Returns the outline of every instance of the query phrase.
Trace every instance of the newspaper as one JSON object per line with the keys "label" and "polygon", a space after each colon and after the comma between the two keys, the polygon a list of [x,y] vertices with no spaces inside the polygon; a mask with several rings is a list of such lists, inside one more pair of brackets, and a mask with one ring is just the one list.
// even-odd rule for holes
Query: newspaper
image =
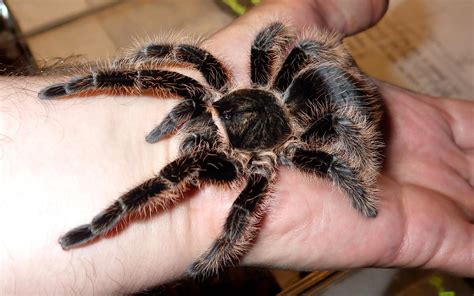
{"label": "newspaper", "polygon": [[346,39],[346,43],[360,67],[371,76],[411,89],[424,93],[436,96],[443,96],[467,99],[474,99],[474,0],[392,0],[388,12],[381,22],[368,31]]}

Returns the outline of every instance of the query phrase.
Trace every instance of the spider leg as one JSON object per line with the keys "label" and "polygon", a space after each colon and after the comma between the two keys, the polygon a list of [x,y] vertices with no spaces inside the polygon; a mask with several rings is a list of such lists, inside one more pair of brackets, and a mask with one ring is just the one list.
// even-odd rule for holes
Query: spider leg
{"label": "spider leg", "polygon": [[281,92],[285,91],[291,83],[294,77],[301,71],[312,64],[320,63],[333,63],[347,67],[353,67],[355,63],[352,58],[344,48],[342,41],[342,36],[334,32],[317,31],[310,33],[310,36],[302,36],[291,51],[282,65],[272,84],[272,88],[273,88]]}
{"label": "spider leg", "polygon": [[146,138],[148,142],[153,143],[170,134],[176,131],[181,125],[192,117],[200,113],[204,110],[204,104],[203,100],[207,93],[204,87],[197,81],[180,73],[163,70],[142,70],[130,71],[108,70],[101,70],[85,76],[76,78],[64,83],[51,85],[42,90],[39,94],[40,99],[53,99],[59,97],[73,94],[88,90],[97,89],[108,89],[125,88],[142,90],[147,89],[152,89],[156,91],[178,96],[183,97],[184,101],[175,106],[162,122],[149,133]]}
{"label": "spider leg", "polygon": [[382,145],[380,132],[378,126],[381,116],[380,108],[378,103],[379,95],[374,86],[368,81],[359,76],[357,71],[353,73],[342,69],[334,64],[323,64],[325,65],[310,66],[297,75],[284,94],[285,103],[289,107],[290,111],[299,121],[300,126],[306,128],[301,136],[303,141],[310,144],[314,147],[331,146],[331,153],[342,155],[351,167],[358,168],[368,183],[373,183],[381,162],[380,154]]}
{"label": "spider leg", "polygon": [[227,90],[231,82],[231,77],[227,67],[209,52],[203,49],[193,45],[183,44],[176,45],[168,44],[149,44],[138,50],[130,59],[131,63],[151,61],[156,61],[160,62],[167,61],[190,64],[194,68],[201,72],[204,77],[211,87],[218,91],[223,92]]}
{"label": "spider leg", "polygon": [[292,41],[294,36],[292,32],[285,26],[281,23],[277,22],[266,27],[258,33],[251,47],[250,65],[251,81],[254,86],[266,86],[270,81],[274,68],[278,62],[278,58],[282,52],[284,52]]}
{"label": "spider leg", "polygon": [[146,141],[150,143],[154,143],[158,141],[168,135],[174,133],[186,122],[192,118],[192,117],[202,113],[206,108],[201,104],[197,104],[194,100],[186,99],[175,106],[172,109],[162,121],[159,125],[154,128],[146,137]]}
{"label": "spider leg", "polygon": [[311,52],[314,48],[314,44],[318,41],[310,40],[303,40],[305,41],[298,42],[294,48],[291,51],[288,56],[283,63],[280,70],[275,78],[273,82],[272,88],[282,92],[286,90],[292,81],[295,75],[312,62],[313,58]]}
{"label": "spider leg", "polygon": [[123,195],[107,208],[103,211],[94,217],[90,223],[72,229],[60,238],[59,242],[63,249],[69,249],[86,243],[100,236],[105,234],[115,227],[121,220],[126,215],[141,209],[142,207],[151,202],[155,205],[162,207],[174,202],[178,198],[180,193],[199,180],[219,182],[231,182],[237,178],[238,174],[238,168],[225,155],[207,151],[197,155],[185,155],[170,163],[162,169],[157,177],[149,179]]}
{"label": "spider leg", "polygon": [[363,78],[356,70],[349,72],[335,64],[328,64],[317,65],[313,67],[309,67],[297,75],[284,93],[284,100],[290,111],[294,115],[298,118],[311,117],[311,106],[319,105],[326,106],[330,105],[336,106],[340,109],[344,109],[351,106],[356,113],[367,115],[369,120],[373,122],[378,122],[381,116],[379,100],[379,96],[373,83]]}
{"label": "spider leg", "polygon": [[222,150],[222,145],[223,143],[219,134],[218,128],[212,119],[212,115],[208,112],[203,112],[197,116],[190,119],[182,128],[183,132],[189,135],[181,141],[180,148],[180,152],[183,154],[193,154],[197,151],[207,150],[206,151]]}
{"label": "spider leg", "polygon": [[257,226],[270,194],[270,188],[272,177],[268,177],[266,172],[257,170],[249,175],[246,186],[232,205],[230,212],[225,222],[223,231],[220,236],[216,239],[208,251],[192,264],[187,273],[194,278],[205,278],[218,273],[219,271],[228,266],[236,265],[242,256],[246,253],[257,233]]}
{"label": "spider leg", "polygon": [[329,178],[347,193],[348,197],[351,199],[353,207],[366,216],[371,217],[376,217],[377,213],[375,195],[371,192],[367,190],[368,186],[364,184],[362,179],[356,174],[352,168],[342,162],[335,156],[323,151],[313,150],[308,150],[299,148],[295,150],[292,160],[293,165],[304,172],[314,174],[321,177]]}
{"label": "spider leg", "polygon": [[375,177],[381,162],[379,155],[380,143],[380,134],[377,128],[380,117],[379,107],[377,103],[378,94],[368,81],[363,80],[356,72],[349,72],[334,64],[325,63],[321,65],[311,66],[299,73],[289,86],[284,95],[285,102],[291,112],[298,120],[301,127],[306,127],[301,136],[302,140],[319,150],[297,150],[293,158],[293,164],[304,171],[311,172],[332,180],[343,189],[352,200],[353,206],[366,216],[375,217],[377,213],[374,193]]}
{"label": "spider leg", "polygon": [[331,151],[340,155],[347,160],[349,165],[358,169],[360,172],[369,183],[373,182],[377,173],[380,168],[381,158],[381,147],[383,146],[380,140],[380,135],[375,124],[361,120],[355,120],[340,110],[322,109],[317,117],[315,115],[316,120],[302,133],[301,138],[304,142],[308,143],[313,147],[331,147]]}
{"label": "spider leg", "polygon": [[55,84],[47,87],[40,91],[38,95],[40,99],[54,99],[60,97],[79,93],[88,90],[115,89],[119,88],[143,90],[150,89],[160,92],[169,93],[173,95],[191,99],[200,102],[207,93],[203,85],[194,79],[179,73],[165,70],[142,70],[124,71],[111,69],[105,70],[93,71],[91,74],[75,78],[65,83]]}

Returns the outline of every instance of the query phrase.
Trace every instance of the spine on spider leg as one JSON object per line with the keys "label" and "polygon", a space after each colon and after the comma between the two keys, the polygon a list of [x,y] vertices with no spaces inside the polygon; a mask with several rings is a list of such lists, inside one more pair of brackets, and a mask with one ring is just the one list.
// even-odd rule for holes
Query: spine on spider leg
{"label": "spine on spider leg", "polygon": [[174,202],[179,196],[179,193],[185,190],[189,186],[198,178],[209,179],[219,175],[216,171],[220,168],[226,169],[226,173],[219,177],[223,180],[226,178],[232,180],[236,177],[237,173],[236,167],[222,155],[218,154],[203,154],[197,155],[185,155],[172,162],[163,168],[157,177],[148,180],[124,194],[110,206],[93,218],[90,224],[86,224],[73,229],[60,238],[59,242],[63,249],[69,249],[86,243],[100,236],[105,234],[114,228],[125,215],[136,211],[153,201],[155,206],[162,207]]}
{"label": "spine on spider leg", "polygon": [[376,204],[376,199],[372,188],[373,184],[367,184],[348,166],[343,163],[334,156],[323,151],[314,151],[301,149],[297,149],[292,159],[292,163],[298,168],[305,172],[315,174],[319,176],[328,178],[345,191],[352,202],[353,207],[366,216],[371,217],[376,217],[377,213]]}
{"label": "spine on spider leg", "polygon": [[137,53],[132,56],[132,63],[143,61],[145,61],[151,58],[156,59],[163,59],[171,57],[173,53],[174,47],[174,45],[165,43],[166,44],[151,44],[147,45],[140,49]]}

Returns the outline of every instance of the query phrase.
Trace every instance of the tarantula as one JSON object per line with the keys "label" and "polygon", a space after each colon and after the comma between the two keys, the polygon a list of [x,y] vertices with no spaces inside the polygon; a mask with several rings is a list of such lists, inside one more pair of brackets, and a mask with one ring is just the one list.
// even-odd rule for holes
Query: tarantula
{"label": "tarantula", "polygon": [[[257,233],[259,220],[267,208],[279,166],[293,167],[307,174],[329,179],[346,193],[356,209],[365,216],[373,217],[377,215],[375,191],[375,180],[381,164],[380,150],[382,143],[379,128],[381,117],[381,101],[374,84],[362,74],[344,48],[337,34],[318,31],[297,35],[292,29],[276,21],[266,27],[256,35],[250,50],[250,87],[235,89],[231,72],[224,63],[199,46],[185,44],[148,44],[126,57],[118,59],[107,68],[93,70],[86,75],[47,87],[38,94],[41,99],[50,99],[72,95],[89,90],[118,89],[135,92],[151,90],[161,95],[181,97],[182,101],[173,108],[161,123],[148,134],[146,139],[150,144],[175,133],[182,135],[179,157],[164,167],[157,175],[127,192],[92,219],[90,223],[72,229],[59,239],[60,246],[66,250],[86,243],[111,231],[127,215],[151,204],[160,207],[173,202],[188,188],[207,184],[242,184],[243,189],[234,202],[220,235],[208,250],[188,269],[191,276],[209,276],[228,266],[235,265],[249,248]],[[171,64],[177,69],[185,67],[199,71],[205,81],[200,81],[175,71],[162,69]]]}

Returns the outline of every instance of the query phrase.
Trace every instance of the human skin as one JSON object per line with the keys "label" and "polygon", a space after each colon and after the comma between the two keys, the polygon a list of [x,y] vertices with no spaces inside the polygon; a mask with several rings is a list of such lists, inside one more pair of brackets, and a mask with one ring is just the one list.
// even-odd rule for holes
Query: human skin
{"label": "human skin", "polygon": [[[238,192],[210,186],[189,193],[175,206],[165,211],[158,211],[147,219],[133,221],[120,232],[86,246],[64,252],[57,243],[58,237],[73,227],[85,223],[125,191],[153,175],[176,156],[177,140],[172,138],[152,145],[145,142],[144,137],[169,111],[176,101],[145,97],[119,97],[101,96],[42,102],[35,96],[41,88],[62,78],[0,78],[0,294],[115,294],[136,291],[181,277],[196,257],[205,252],[220,231],[229,209]],[[378,81],[386,112],[385,132],[387,148],[383,171],[379,179],[379,215],[374,219],[364,217],[352,208],[344,194],[323,180],[308,178],[291,169],[281,169],[270,212],[262,222],[262,228],[253,248],[243,259],[242,264],[288,268],[302,270],[341,269],[366,266],[434,268],[465,276],[473,276],[474,158],[474,106],[472,102],[424,96]],[[241,44],[250,44],[252,37],[264,24],[263,20],[279,15],[300,28],[307,26],[327,27],[348,35],[373,25],[383,14],[387,4],[383,1],[320,1],[308,1],[288,4],[284,1],[267,1],[212,37],[205,45],[210,51],[226,57],[238,81],[247,81],[248,54]]]}

